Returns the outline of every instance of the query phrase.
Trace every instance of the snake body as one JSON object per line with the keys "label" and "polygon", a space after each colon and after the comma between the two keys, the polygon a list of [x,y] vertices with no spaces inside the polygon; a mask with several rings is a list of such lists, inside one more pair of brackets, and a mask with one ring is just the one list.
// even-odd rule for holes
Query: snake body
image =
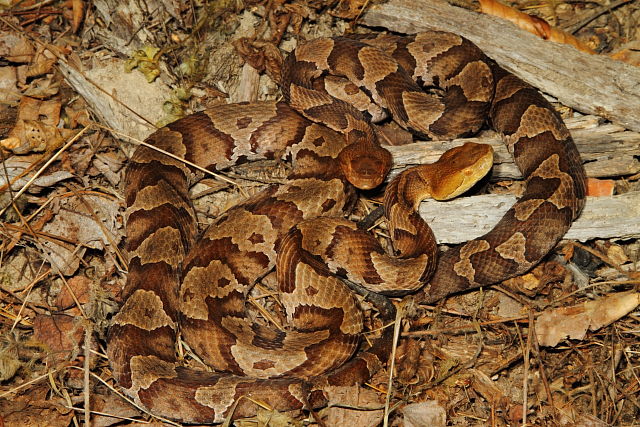
{"label": "snake body", "polygon": [[[225,212],[197,239],[196,216],[187,191],[200,174],[178,160],[143,146],[137,149],[128,166],[125,185],[129,271],[122,306],[109,330],[108,354],[117,382],[138,404],[158,415],[187,422],[221,422],[232,410],[234,417],[255,414],[255,403],[240,397],[247,396],[281,410],[316,407],[325,403],[322,385],[361,383],[384,362],[385,339],[353,358],[364,325],[357,301],[337,275],[392,295],[418,290],[418,299],[431,302],[451,293],[504,280],[531,268],[556,245],[584,204],[584,172],[575,145],[556,111],[534,88],[499,67],[470,42],[454,34],[434,31],[407,37],[390,36],[316,39],[300,46],[286,59],[281,82],[286,103],[231,104],[191,115],[153,133],[147,143],[210,170],[220,170],[242,162],[283,154],[295,165],[286,185],[274,185]],[[417,184],[428,176],[433,183],[429,191],[436,197],[445,185],[426,169],[406,172],[392,182],[385,194],[386,210],[396,257],[385,254],[375,239],[342,218],[354,206],[355,188],[374,188],[382,182],[390,164],[390,155],[380,147],[370,121],[390,114],[402,126],[435,139],[476,132],[488,116],[493,128],[500,133],[526,179],[526,192],[489,234],[446,252],[435,264],[436,249],[432,234],[415,212]],[[291,330],[275,330],[246,319],[245,299],[252,285],[276,266],[281,301]],[[175,355],[178,328],[184,340],[215,373],[183,364]]]}

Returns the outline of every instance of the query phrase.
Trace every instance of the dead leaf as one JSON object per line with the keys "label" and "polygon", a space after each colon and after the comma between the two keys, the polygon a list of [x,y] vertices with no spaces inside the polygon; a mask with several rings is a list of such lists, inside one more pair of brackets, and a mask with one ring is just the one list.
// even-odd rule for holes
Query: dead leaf
{"label": "dead leaf", "polygon": [[606,252],[607,257],[615,264],[618,265],[626,264],[624,263],[629,262],[629,258],[626,254],[623,247],[613,243],[607,247]]}
{"label": "dead leaf", "polygon": [[52,74],[40,78],[32,79],[28,87],[23,91],[23,95],[26,96],[39,99],[49,99],[56,95],[60,92],[60,79],[57,78]]}
{"label": "dead leaf", "polygon": [[559,43],[568,44],[573,46],[577,49],[594,55],[595,51],[575,37],[556,28],[549,25],[544,19],[534,16],[526,14],[503,4],[495,0],[479,0],[482,12],[488,14],[500,17],[513,23],[522,29],[536,35],[541,38]]}
{"label": "dead leaf", "polygon": [[233,43],[236,50],[242,57],[243,59],[259,72],[266,71],[269,76],[275,81],[279,81],[283,62],[282,54],[274,43],[260,40],[255,40],[245,37],[237,40]]}
{"label": "dead leaf", "polygon": [[[62,237],[64,241],[51,239],[43,240],[43,245],[46,249],[54,271],[59,269],[64,275],[71,275],[77,270],[81,259],[87,248],[102,250],[112,242],[117,243],[122,235],[116,231],[122,227],[119,212],[119,202],[111,198],[94,195],[83,195],[82,199],[75,197],[64,199],[61,206],[54,219],[43,227],[43,232]],[[101,219],[101,223],[96,222],[97,217]],[[109,233],[108,237],[105,233]]]}
{"label": "dead leaf", "polygon": [[71,0],[72,8],[72,31],[74,34],[77,33],[84,18],[84,14],[85,6],[83,0]]}
{"label": "dead leaf", "polygon": [[16,67],[7,66],[5,67],[0,67],[0,102],[6,103],[12,105],[13,105],[20,100],[20,94],[17,87],[17,78]]}
{"label": "dead leaf", "polygon": [[610,179],[600,179],[588,177],[587,180],[587,195],[590,196],[601,197],[608,196],[612,196],[614,192],[615,186],[615,181]]}
{"label": "dead leaf", "polygon": [[122,423],[122,419],[119,417],[127,417],[131,418],[141,415],[140,411],[132,405],[128,403],[114,393],[110,393],[106,395],[101,395],[96,392],[91,392],[91,409],[99,413],[113,415],[112,417],[104,415],[97,415],[92,416],[91,425],[93,427],[108,427],[112,425]]}
{"label": "dead leaf", "polygon": [[490,379],[486,374],[481,371],[476,369],[472,369],[473,379],[472,387],[476,391],[489,403],[492,408],[503,410],[507,410],[514,404],[509,396],[506,395],[495,382]]}
{"label": "dead leaf", "polygon": [[11,62],[18,63],[30,63],[35,53],[35,50],[29,41],[24,37],[22,37],[13,32],[0,32],[0,56]]}
{"label": "dead leaf", "polygon": [[18,67],[18,77],[21,82],[26,83],[27,79],[33,77],[40,76],[51,72],[57,60],[56,56],[48,50],[44,48],[39,48],[28,65]]}
{"label": "dead leaf", "polygon": [[49,359],[51,364],[55,367],[62,361],[73,359],[73,353],[78,352],[81,341],[82,342],[84,333],[82,327],[76,322],[74,317],[62,314],[56,314],[52,315],[37,315],[34,320],[34,339],[46,345]]}
{"label": "dead leaf", "polygon": [[434,400],[409,404],[400,409],[404,419],[404,427],[420,427],[424,426],[437,427],[443,427],[447,425],[446,415],[446,411],[444,407]]}
{"label": "dead leaf", "polygon": [[[13,192],[20,190],[32,177],[42,160],[42,155],[28,155],[26,156],[14,156],[4,161],[3,168],[3,173],[0,173],[0,209],[4,209],[11,201],[12,192],[6,191],[10,183]],[[27,191],[31,194],[36,194],[52,186],[61,181],[72,178],[74,175],[67,171],[60,170],[49,174],[39,176],[30,186]]]}
{"label": "dead leaf", "polygon": [[582,340],[588,330],[595,331],[625,316],[640,304],[640,293],[630,291],[611,295],[592,301],[587,301],[580,305],[547,310],[541,314],[536,323],[536,332],[540,345],[554,347],[565,338]]}
{"label": "dead leaf", "polygon": [[400,342],[396,352],[396,380],[403,385],[411,384],[418,370],[421,365],[419,363],[422,350],[418,341],[413,339],[405,339]]}
{"label": "dead leaf", "polygon": [[65,310],[75,305],[75,301],[71,293],[73,293],[80,304],[86,304],[89,300],[89,293],[92,282],[90,279],[84,276],[76,276],[67,280],[67,286],[63,286],[55,302],[56,307],[61,310]]}
{"label": "dead leaf", "polygon": [[358,17],[362,12],[369,2],[371,0],[349,0],[347,1],[340,1],[338,5],[330,12],[331,15],[348,20],[354,19]]}
{"label": "dead leaf", "polygon": [[[383,409],[365,410],[349,409],[342,407],[330,407],[319,412],[328,426],[356,426],[363,427],[370,426],[372,427],[380,425],[383,414]],[[377,392],[371,389],[364,388],[357,386],[345,386],[333,387],[334,386],[324,389],[329,398],[329,405],[338,403],[342,406],[351,406],[361,408],[382,408],[383,402],[382,396]]]}
{"label": "dead leaf", "polygon": [[52,151],[61,146],[65,139],[57,127],[46,125],[40,122],[32,120],[19,120],[11,131],[10,136],[0,142],[3,148],[12,152],[18,155],[26,154],[32,152],[37,152]]}
{"label": "dead leaf", "polygon": [[43,101],[25,96],[21,99],[18,111],[18,118],[15,125],[8,134],[8,137],[0,142],[3,148],[19,155],[35,152],[52,151],[60,147],[67,136],[69,136],[67,132],[63,135],[62,130],[57,127],[60,119],[61,101],[57,100],[51,100]]}
{"label": "dead leaf", "polygon": [[624,62],[636,66],[640,66],[640,51],[633,49],[624,49],[618,52],[608,55],[613,59]]}
{"label": "dead leaf", "polygon": [[20,341],[12,334],[6,334],[2,340],[2,347],[0,350],[0,381],[4,382],[12,378],[23,365],[19,355]]}
{"label": "dead leaf", "polygon": [[74,412],[52,398],[46,399],[48,387],[33,387],[26,393],[12,399],[0,399],[0,419],[2,426],[11,427],[25,426],[34,427],[66,427],[70,425]]}

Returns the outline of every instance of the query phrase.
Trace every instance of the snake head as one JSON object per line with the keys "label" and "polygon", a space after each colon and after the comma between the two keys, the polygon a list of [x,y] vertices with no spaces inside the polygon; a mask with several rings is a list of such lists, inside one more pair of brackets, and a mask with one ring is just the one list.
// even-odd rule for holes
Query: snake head
{"label": "snake head", "polygon": [[338,158],[342,170],[346,178],[351,184],[360,189],[366,190],[376,188],[383,182],[391,167],[392,163],[392,159],[391,155],[386,149],[374,144],[352,143],[344,148],[339,154]]}
{"label": "snake head", "polygon": [[432,197],[437,200],[446,200],[456,197],[469,189],[488,173],[493,164],[493,149],[490,145],[468,142],[461,146],[453,148],[445,152],[432,166],[437,171],[434,178],[431,182]]}

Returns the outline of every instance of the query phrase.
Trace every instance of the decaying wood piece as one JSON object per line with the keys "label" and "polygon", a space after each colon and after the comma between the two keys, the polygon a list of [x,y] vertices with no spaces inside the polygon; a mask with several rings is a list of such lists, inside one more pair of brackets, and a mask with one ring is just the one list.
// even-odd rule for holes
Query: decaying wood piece
{"label": "decaying wood piece", "polygon": [[[458,244],[478,237],[489,231],[515,202],[516,196],[506,195],[490,194],[480,196],[464,197],[447,202],[427,201],[423,202],[420,209],[420,213],[429,223],[439,243]],[[636,191],[609,197],[588,197],[585,207],[580,216],[572,226],[564,238],[583,241],[599,238],[613,238],[624,239],[640,237],[640,192]]]}
{"label": "decaying wood piece", "polygon": [[544,41],[504,20],[452,6],[445,2],[434,0],[421,0],[419,6],[415,0],[392,0],[387,3],[373,6],[362,16],[361,23],[404,33],[414,33],[428,29],[439,29],[459,34],[471,40],[498,63],[534,86],[554,96],[562,103],[579,111],[597,115],[636,131],[640,131],[640,70],[636,67],[601,56],[583,53],[570,46]]}
{"label": "decaying wood piece", "polygon": [[[619,125],[609,124],[600,124],[601,119],[594,116],[584,116],[564,121],[572,134],[585,165],[586,172],[589,177],[608,177],[632,175],[640,172],[640,160],[636,157],[640,150],[640,133],[626,130]],[[491,144],[495,151],[495,160],[491,179],[516,178],[521,178],[521,174],[515,165],[513,158],[507,151],[498,135],[489,134],[473,138],[458,139],[450,141],[436,142],[426,141],[400,146],[392,146],[387,148],[392,152],[394,160],[394,168],[390,176],[394,176],[406,167],[423,163],[431,163],[435,161],[447,150],[468,141]]]}

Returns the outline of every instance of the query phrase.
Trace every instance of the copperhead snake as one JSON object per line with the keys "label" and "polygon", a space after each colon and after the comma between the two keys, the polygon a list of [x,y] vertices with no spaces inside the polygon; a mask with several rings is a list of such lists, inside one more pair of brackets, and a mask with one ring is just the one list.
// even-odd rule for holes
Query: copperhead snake
{"label": "copperhead snake", "polygon": [[[415,290],[417,300],[431,302],[460,291],[492,283],[523,273],[539,262],[559,241],[583,208],[586,177],[576,148],[558,113],[534,88],[499,67],[468,40],[450,33],[431,31],[406,37],[374,36],[317,39],[301,45],[285,60],[281,83],[286,103],[229,104],[191,115],[153,133],[146,142],[210,170],[221,170],[236,164],[285,153],[295,166],[287,184],[271,186],[224,213],[197,239],[195,213],[187,191],[200,174],[178,160],[142,146],[137,149],[127,169],[125,185],[129,270],[122,306],[114,318],[108,335],[108,355],[117,383],[136,403],[157,415],[190,423],[221,422],[232,411],[234,417],[253,415],[257,406],[243,395],[281,410],[318,407],[324,403],[323,385],[361,383],[384,361],[386,344],[354,356],[364,323],[357,301],[337,275],[394,295]],[[418,134],[438,139],[476,132],[487,119],[503,139],[526,180],[526,192],[487,235],[445,252],[434,264],[436,249],[432,234],[414,211],[416,183],[429,173],[410,170],[394,180],[385,193],[385,208],[396,257],[386,254],[375,239],[342,218],[352,209],[356,194],[354,187],[374,188],[382,182],[392,158],[379,144],[369,120],[382,118],[389,112],[396,122]],[[285,333],[245,319],[245,298],[254,283],[276,266],[281,302],[293,327]],[[177,332],[214,372],[183,365],[175,351]]]}

